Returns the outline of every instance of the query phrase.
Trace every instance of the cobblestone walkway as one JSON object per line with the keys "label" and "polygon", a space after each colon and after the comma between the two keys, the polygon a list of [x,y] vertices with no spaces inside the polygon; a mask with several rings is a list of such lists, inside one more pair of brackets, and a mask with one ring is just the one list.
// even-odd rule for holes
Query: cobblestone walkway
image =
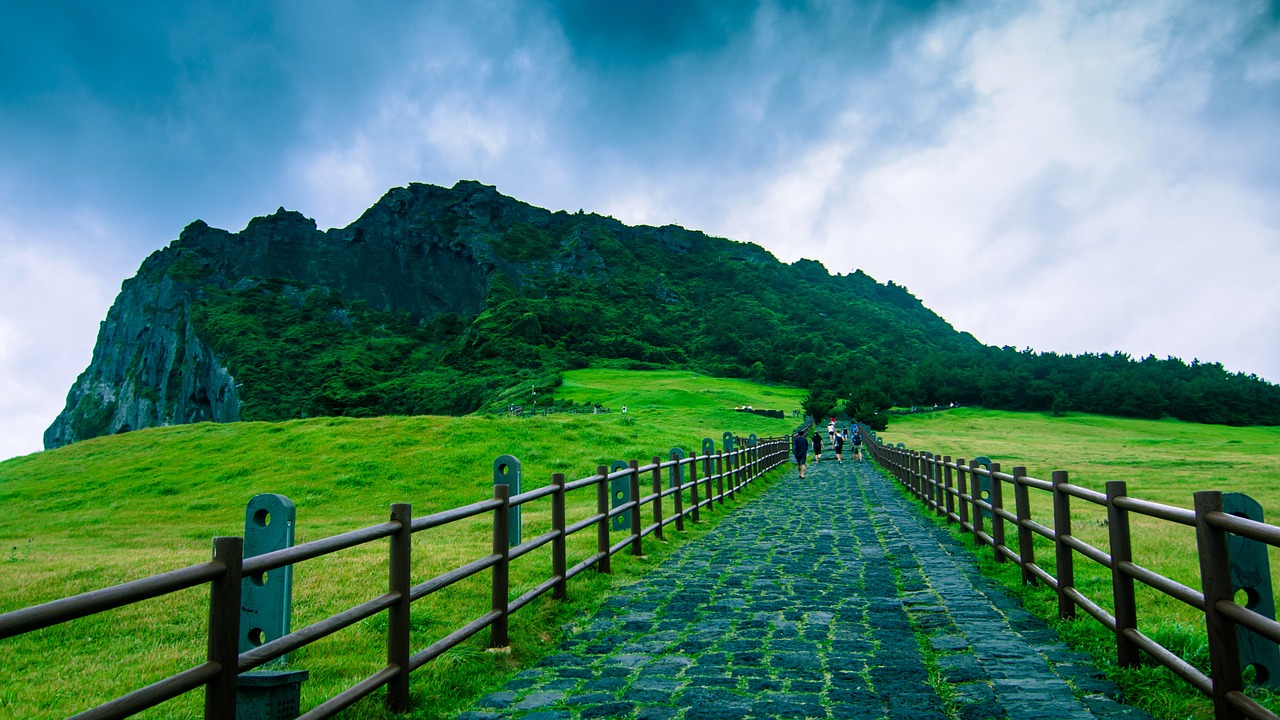
{"label": "cobblestone walkway", "polygon": [[[810,466],[805,480],[794,471],[764,492],[753,490],[712,533],[680,549],[642,580],[617,592],[594,617],[582,619],[555,653],[459,717],[464,720],[613,718],[708,720],[759,718],[844,718],[862,720],[927,720],[1148,718],[1144,713],[1116,702],[1117,689],[1058,639],[1057,635],[978,573],[970,553],[927,520],[867,463],[837,465],[833,459]],[[949,687],[941,696],[930,687],[921,643],[935,651],[937,670]]]}

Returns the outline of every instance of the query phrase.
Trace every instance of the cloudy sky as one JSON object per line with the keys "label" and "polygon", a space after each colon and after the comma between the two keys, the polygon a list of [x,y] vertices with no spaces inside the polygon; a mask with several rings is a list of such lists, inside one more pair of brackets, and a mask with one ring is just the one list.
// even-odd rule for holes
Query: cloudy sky
{"label": "cloudy sky", "polygon": [[195,218],[232,231],[282,205],[316,218],[321,227],[346,226],[392,186],[475,179],[542,208],[597,211],[631,224],[675,224],[762,245],[784,261],[817,258],[833,273],[860,270],[905,285],[929,307],[985,343],[1068,353],[1120,351],[1223,362],[1226,368],[1280,381],[1280,4],[1273,0],[1091,2],[1047,0],[920,2],[803,1],[511,0],[346,3],[298,2],[7,2],[0,6],[0,458],[36,451],[76,375],[88,365],[97,328],[125,278]]}

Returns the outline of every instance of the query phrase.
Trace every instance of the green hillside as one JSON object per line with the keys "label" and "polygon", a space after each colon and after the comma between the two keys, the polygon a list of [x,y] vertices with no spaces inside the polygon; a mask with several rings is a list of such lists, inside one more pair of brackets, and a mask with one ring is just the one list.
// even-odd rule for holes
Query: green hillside
{"label": "green hillside", "polygon": [[[788,409],[798,407],[801,391],[672,372],[648,373],[585,370],[567,373],[562,391],[575,399],[629,408],[599,415],[338,418],[177,426],[104,437],[0,463],[0,612],[207,561],[212,535],[242,535],[245,503],[257,492],[288,495],[298,507],[298,543],[382,522],[391,502],[411,502],[417,516],[491,497],[493,459],[507,453],[522,460],[525,490],[545,485],[554,471],[573,479],[593,474],[597,464],[665,455],[674,444],[696,450],[705,436],[720,442],[721,433],[780,435],[794,428],[794,420],[775,420],[733,411],[738,404]],[[0,717],[59,718],[137,687],[139,675],[118,670],[135,662],[151,681],[203,660],[202,630],[207,592],[194,590],[6,641],[6,658],[0,662]],[[485,654],[479,639],[414,674],[414,694],[420,717],[446,717],[455,704],[494,684],[555,641],[556,629],[600,599],[611,581],[587,572],[570,585],[571,602],[563,606],[543,600],[512,617],[513,656]],[[386,587],[385,542],[300,565],[295,572],[295,629],[380,594]],[[312,671],[303,703],[311,705],[362,678],[384,661],[385,619],[374,618],[294,655],[294,665]],[[414,605],[415,648],[422,648],[487,610],[489,577],[485,573]],[[478,519],[415,535],[415,583],[486,554],[491,530]],[[665,544],[646,540],[646,559],[615,558],[619,578],[633,576],[699,531],[693,529]],[[512,591],[521,594],[551,574],[546,553],[512,564]],[[545,500],[525,510],[526,538],[547,530],[549,506]],[[195,698],[168,704],[145,717],[197,717],[198,704]],[[594,492],[570,496],[570,522],[594,513]],[[594,550],[592,532],[572,537],[569,557],[580,560]],[[351,715],[358,718],[384,718],[379,702],[368,702]],[[74,692],[56,690],[53,676],[81,679]]]}
{"label": "green hillside", "polygon": [[234,233],[193,222],[173,244],[151,255],[123,288],[101,327],[92,362],[69,391],[65,408],[44,435],[47,448],[148,427],[213,421],[278,421],[319,416],[456,415],[545,401],[569,369],[598,368],[678,370],[824,391],[856,408],[883,409],[893,405],[977,405],[998,409],[1072,411],[1238,425],[1280,424],[1280,386],[1206,362],[1110,354],[1061,355],[987,346],[950,325],[899,284],[877,281],[856,268],[834,274],[812,259],[783,263],[761,247],[677,227],[628,226],[606,216],[539,209],[471,181],[449,189],[419,184],[393,189],[349,227],[320,232],[313,221],[283,209]]}
{"label": "green hillside", "polygon": [[[99,438],[0,463],[0,612],[205,561],[211,535],[242,533],[244,503],[257,492],[282,492],[298,504],[300,542],[382,522],[391,502],[412,501],[417,516],[489,497],[494,457],[508,452],[523,460],[525,488],[541,486],[558,470],[573,478],[589,475],[599,463],[664,454],[673,444],[693,448],[727,430],[764,435],[787,433],[795,424],[734,411],[737,406],[784,410],[797,409],[806,391],[680,371],[591,370],[568,371],[553,395],[559,407],[607,406],[612,412],[596,415],[338,418],[177,426]],[[1008,467],[1021,462],[1038,478],[1065,467],[1078,483],[1097,488],[1108,479],[1127,479],[1134,495],[1185,506],[1193,490],[1224,485],[1254,494],[1269,512],[1280,512],[1274,480],[1280,472],[1280,430],[1153,422],[1074,414],[1064,416],[963,409],[895,418],[883,439],[952,455],[987,454]],[[0,667],[0,717],[59,718],[203,660],[202,630],[207,592],[197,590],[9,640]],[[696,538],[719,514],[708,514],[704,523],[663,543],[646,541],[646,558],[615,557],[615,577],[576,577],[566,604],[541,601],[513,616],[511,656],[483,653],[481,637],[414,674],[415,718],[443,718],[554,646],[559,627],[590,611],[613,584],[638,575],[680,543]],[[386,588],[385,543],[300,565],[295,576],[295,629],[374,596]],[[368,675],[383,663],[385,620],[374,618],[294,655],[293,666],[311,671],[303,702],[309,706]],[[486,611],[489,603],[485,574],[414,605],[414,646],[420,648]],[[472,521],[415,535],[415,582],[488,553],[488,527]],[[1197,617],[1148,592],[1140,612],[1142,630],[1200,662]],[[1179,685],[1147,667],[1125,682],[1160,718],[1201,717],[1201,705]],[[1186,533],[1160,533],[1152,525],[1137,536],[1141,563],[1191,584],[1194,580]],[[524,592],[545,577],[550,560],[535,556],[513,566],[513,593]],[[1087,619],[1062,629],[1106,658],[1108,643]],[[1106,532],[1089,509],[1076,504],[1075,534],[1097,543]],[[152,718],[199,717],[198,696],[143,715]],[[545,504],[525,512],[527,533],[543,532],[548,523]],[[1078,586],[1097,598],[1102,579],[1093,580],[1084,561],[1077,564]],[[595,497],[571,497],[570,521],[591,514]],[[377,701],[365,701],[347,717],[387,719]],[[584,558],[593,539],[579,536],[569,556]],[[79,678],[74,689],[50,681],[53,676]],[[1052,607],[1028,594],[1030,605]],[[1033,513],[1045,518],[1042,500]],[[119,670],[136,664],[138,674]]]}

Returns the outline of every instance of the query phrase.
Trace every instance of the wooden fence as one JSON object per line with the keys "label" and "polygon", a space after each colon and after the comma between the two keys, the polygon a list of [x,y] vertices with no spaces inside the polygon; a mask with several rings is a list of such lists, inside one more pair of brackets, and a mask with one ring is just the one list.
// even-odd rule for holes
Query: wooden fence
{"label": "wooden fence", "polygon": [[[1049,481],[1028,477],[1023,466],[1002,473],[998,462],[986,467],[978,463],[885,444],[868,431],[870,454],[931,511],[972,535],[976,544],[990,547],[997,562],[1012,561],[1020,566],[1024,582],[1042,582],[1056,592],[1060,617],[1075,619],[1077,607],[1115,634],[1117,663],[1127,667],[1138,666],[1140,649],[1212,700],[1216,720],[1243,718],[1276,720],[1277,716],[1246,695],[1236,627],[1243,627],[1273,643],[1280,642],[1280,623],[1254,611],[1252,598],[1243,605],[1236,603],[1228,549],[1228,534],[1280,548],[1280,528],[1224,512],[1222,492],[1195,492],[1193,510],[1139,499],[1128,494],[1125,481],[1107,482],[1105,494],[1069,483],[1067,471],[1054,471]],[[1135,580],[1204,613],[1210,661],[1209,675],[1139,631]],[[1129,514],[1136,514],[1191,527],[1195,529],[1200,571],[1200,589],[1189,587],[1133,562]],[[1071,504],[1073,498],[1105,508],[1109,548],[1096,548],[1071,534]],[[1076,588],[1074,562],[1077,554],[1110,570],[1114,616]],[[1031,517],[1030,493],[1034,490],[1052,494],[1052,518],[1047,525]],[[1037,563],[1032,542],[1036,534],[1054,543],[1053,572]],[[1015,548],[1007,544],[1007,522],[1016,535]],[[1009,511],[1004,489],[1014,492],[1014,511]],[[980,479],[990,479],[989,490],[979,491]]]}
{"label": "wooden fence", "polygon": [[[0,640],[205,584],[210,588],[206,662],[73,716],[76,720],[125,718],[204,686],[206,719],[235,720],[237,676],[386,610],[388,614],[387,664],[372,675],[300,716],[307,720],[327,719],[378,689],[387,686],[386,704],[395,712],[409,711],[409,674],[487,627],[492,648],[507,646],[509,616],[550,590],[555,599],[565,599],[567,580],[590,568],[609,574],[611,557],[629,546],[633,555],[642,555],[642,539],[651,534],[662,539],[663,529],[672,524],[682,531],[686,517],[698,522],[701,510],[733,498],[755,480],[787,461],[790,444],[788,438],[769,438],[716,453],[710,440],[704,442],[704,454],[662,461],[658,456],[642,467],[634,460],[614,473],[600,465],[593,476],[567,482],[562,473],[553,474],[550,485],[509,497],[508,485],[494,484],[494,498],[416,518],[409,504],[393,504],[388,522],[244,559],[242,537],[214,537],[211,561],[0,615]],[[384,538],[389,539],[389,586],[385,594],[245,652],[239,653],[241,580]],[[410,646],[410,605],[415,601],[487,569],[492,572],[491,610],[415,653]],[[492,553],[414,585],[410,576],[412,534],[487,513],[492,515]],[[550,543],[553,566],[546,580],[514,600],[509,598],[509,563]],[[550,497],[551,531],[512,547],[509,542],[508,524],[512,508]],[[596,513],[570,524],[565,517],[567,492],[595,487]],[[596,552],[568,568],[566,537],[594,526],[597,534]],[[611,508],[610,484],[622,478],[629,482],[629,500]],[[611,543],[610,520],[627,514],[631,531],[619,542]],[[640,496],[641,477],[651,478],[651,493]],[[642,508],[652,509],[652,523],[642,523]],[[664,501],[670,499],[671,513],[665,514]]]}

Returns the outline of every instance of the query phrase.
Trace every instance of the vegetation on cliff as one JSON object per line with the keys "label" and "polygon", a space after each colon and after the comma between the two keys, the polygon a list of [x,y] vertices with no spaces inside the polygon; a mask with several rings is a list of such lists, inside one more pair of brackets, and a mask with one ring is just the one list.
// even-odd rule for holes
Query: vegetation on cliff
{"label": "vegetation on cliff", "polygon": [[[1218,364],[1112,354],[1063,355],[989,347],[955,329],[894,282],[880,283],[860,271],[834,275],[811,259],[784,264],[761,248],[676,227],[630,227],[604,216],[537,209],[472,181],[448,189],[422,185],[395,189],[348,228],[320,232],[303,216],[281,210],[233,234],[194,222],[173,245],[148,259],[135,282],[166,288],[177,318],[189,318],[195,334],[232,376],[240,420],[278,420],[319,415],[348,416],[454,414],[546,401],[564,370],[589,366],[680,369],[813,389],[828,394],[855,415],[890,406],[979,405],[997,409],[1073,411],[1239,425],[1280,423],[1280,388],[1252,375],[1230,374]],[[91,366],[73,389],[67,408],[46,436],[48,446],[144,426],[226,417],[199,409],[218,406],[218,376],[195,386],[205,394],[174,391],[188,373],[181,358],[203,358],[195,348],[156,364],[157,370],[122,382],[140,387],[119,393],[121,368],[105,374]],[[151,398],[204,401],[184,414],[134,408]],[[107,335],[105,327],[99,347],[136,342],[133,335]],[[137,318],[145,309],[124,310],[120,317]]]}

